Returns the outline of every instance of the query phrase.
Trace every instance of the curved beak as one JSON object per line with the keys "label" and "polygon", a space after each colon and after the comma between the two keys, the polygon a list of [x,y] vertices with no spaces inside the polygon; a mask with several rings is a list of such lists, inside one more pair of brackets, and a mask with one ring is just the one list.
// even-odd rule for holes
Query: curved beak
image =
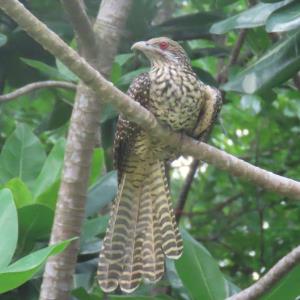
{"label": "curved beak", "polygon": [[149,49],[149,45],[148,43],[144,41],[139,41],[141,42],[138,42],[132,45],[131,50],[136,50],[143,51]]}

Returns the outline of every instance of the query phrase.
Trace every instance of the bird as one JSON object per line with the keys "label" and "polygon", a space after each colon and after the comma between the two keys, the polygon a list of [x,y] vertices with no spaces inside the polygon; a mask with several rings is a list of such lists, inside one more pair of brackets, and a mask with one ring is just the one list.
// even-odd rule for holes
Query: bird
{"label": "bird", "polygon": [[[112,206],[107,230],[103,241],[98,264],[97,277],[101,289],[108,294],[119,288],[123,293],[131,293],[138,287],[143,280],[156,283],[164,276],[166,258],[178,259],[183,251],[183,242],[176,222],[166,175],[165,162],[175,157],[170,151],[170,146],[149,136],[147,132],[121,114],[118,120],[114,143],[115,163],[118,174],[118,191]],[[177,42],[167,37],[159,37],[144,41],[135,42],[131,49],[143,53],[150,62],[151,66],[149,72],[142,73],[134,79],[129,88],[127,93],[131,98],[150,111],[162,125],[166,126],[177,132],[183,133],[201,140],[208,136],[216,120],[222,104],[222,98],[220,92],[215,88],[205,84],[199,79],[193,70],[188,56],[182,46]]]}

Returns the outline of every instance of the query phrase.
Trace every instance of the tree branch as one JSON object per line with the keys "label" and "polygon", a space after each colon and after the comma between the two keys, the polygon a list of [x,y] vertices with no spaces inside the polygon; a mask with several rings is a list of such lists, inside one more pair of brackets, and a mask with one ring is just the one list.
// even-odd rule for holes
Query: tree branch
{"label": "tree branch", "polygon": [[186,155],[190,155],[197,159],[205,161],[221,169],[229,172],[235,176],[239,176],[246,180],[250,181],[268,190],[290,197],[300,199],[300,183],[294,180],[283,177],[257,167],[204,143],[195,140],[190,137],[174,132],[160,125],[153,115],[138,103],[116,88],[72,49],[61,40],[55,33],[50,30],[27,10],[21,3],[16,0],[0,0],[0,7],[24,29],[29,34],[55,56],[61,60],[67,67],[77,75],[101,97],[102,101],[107,103],[110,102],[121,112],[144,129],[151,135],[162,140],[169,145],[173,145],[175,150]]}
{"label": "tree branch", "polygon": [[262,278],[251,286],[227,299],[228,300],[253,300],[257,299],[268,291],[277,283],[288,273],[300,262],[300,246],[299,246],[293,250],[277,262]]}
{"label": "tree branch", "polygon": [[31,83],[20,88],[10,93],[4,95],[0,95],[0,103],[2,103],[10,101],[29,93],[39,89],[48,88],[61,88],[74,90],[76,89],[76,85],[72,83],[61,81],[54,81],[50,80],[48,81],[44,81]]}
{"label": "tree branch", "polygon": [[71,22],[75,32],[77,35],[79,43],[84,53],[84,55],[92,65],[95,65],[95,60],[98,55],[98,50],[96,41],[93,29],[89,19],[84,8],[84,3],[80,0],[73,0],[71,1],[67,0],[60,0]]}

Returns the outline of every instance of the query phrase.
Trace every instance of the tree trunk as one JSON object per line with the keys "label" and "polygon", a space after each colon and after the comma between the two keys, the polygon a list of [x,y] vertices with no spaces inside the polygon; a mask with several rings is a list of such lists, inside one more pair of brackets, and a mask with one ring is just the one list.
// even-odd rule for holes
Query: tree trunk
{"label": "tree trunk", "polygon": [[[80,235],[81,226],[84,219],[84,213],[91,157],[95,142],[98,126],[100,109],[99,100],[92,91],[81,83],[78,85],[74,108],[71,119],[65,155],[63,172],[59,194],[51,236],[50,244],[76,236]],[[129,10],[131,6],[131,0],[103,0],[97,18],[95,25],[95,36],[97,40],[97,57],[90,56],[95,51],[88,51],[89,45],[84,44],[82,40],[79,41],[82,53],[102,74],[109,75],[114,57],[116,53],[122,31],[125,25]],[[52,257],[46,264],[40,296],[40,300],[68,300],[72,288],[73,275],[75,268],[79,246],[79,239],[70,245],[62,254]],[[72,22],[72,10],[68,11]],[[66,1],[65,8],[69,8]],[[80,40],[80,33],[78,37]]]}

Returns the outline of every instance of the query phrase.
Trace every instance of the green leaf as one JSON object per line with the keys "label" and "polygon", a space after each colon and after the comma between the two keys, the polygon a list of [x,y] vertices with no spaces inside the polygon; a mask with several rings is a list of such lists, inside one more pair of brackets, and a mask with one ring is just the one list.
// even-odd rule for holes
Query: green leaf
{"label": "green leaf", "polygon": [[300,266],[297,266],[291,271],[282,279],[279,282],[276,286],[272,288],[270,292],[269,292],[264,296],[259,299],[260,300],[277,300],[290,299],[294,299],[296,300],[297,296],[300,296],[300,287],[299,283],[300,273]]}
{"label": "green leaf", "polygon": [[206,300],[224,300],[226,297],[226,283],[217,263],[203,246],[192,238],[186,231],[183,231],[182,238],[183,236],[184,248],[183,255],[175,264],[178,273],[186,288],[187,288],[192,299],[199,300],[197,299]]}
{"label": "green leaf", "polygon": [[104,215],[106,216],[102,216],[91,219],[87,219],[84,224],[83,226],[81,235],[80,240],[81,245],[93,240],[96,236],[100,234],[105,233],[107,226],[109,218],[109,215]]}
{"label": "green leaf", "polygon": [[91,185],[95,183],[99,178],[103,170],[102,171],[104,164],[104,152],[102,148],[95,148],[93,152],[93,156],[92,157],[90,174],[89,185]]}
{"label": "green leaf", "polygon": [[32,277],[41,267],[46,261],[49,256],[52,256],[62,252],[69,244],[73,239],[65,241],[59,243],[37,251],[30,254],[24,257],[13,264],[5,268],[0,270],[0,294],[16,288],[32,278]]}
{"label": "green leaf", "polygon": [[117,176],[116,171],[111,171],[104,176],[93,186],[89,189],[87,200],[86,212],[86,216],[91,216],[97,214],[98,211],[114,199],[117,191]]}
{"label": "green leaf", "polygon": [[298,1],[294,1],[288,5],[274,12],[268,19],[266,25],[266,30],[269,32],[279,32],[292,30],[300,27],[300,2]]}
{"label": "green leaf", "polygon": [[12,178],[18,177],[22,179],[26,184],[31,184],[36,177],[40,171],[46,156],[43,147],[38,139],[32,132],[29,126],[24,124],[19,124],[16,129],[10,136],[6,141],[3,147],[2,152],[0,157],[1,161],[3,176],[2,180],[8,180]]}
{"label": "green leaf", "polygon": [[281,84],[296,74],[300,67],[300,32],[298,32],[293,35],[279,42],[262,57],[260,59],[238,74],[222,87],[226,91],[235,91],[248,94],[259,93],[265,91]]}
{"label": "green leaf", "polygon": [[17,213],[14,201],[13,200],[13,196],[10,190],[5,188],[5,189],[0,190],[0,269],[6,267],[10,262],[12,258],[16,248],[18,236],[18,224]]}
{"label": "green leaf", "polygon": [[54,215],[54,211],[48,207],[44,205],[38,204],[31,204],[33,205],[28,205],[18,209],[19,229],[20,233],[19,236],[19,245],[24,248],[24,244],[29,241],[37,241],[40,239],[44,239],[48,237],[51,231]]}
{"label": "green leaf", "polygon": [[2,33],[0,33],[0,47],[4,46],[7,42],[7,36]]}
{"label": "green leaf", "polygon": [[214,34],[222,34],[234,29],[248,28],[252,28],[257,27],[264,25],[270,15],[276,10],[292,1],[293,0],[287,0],[272,4],[260,3],[249,9],[238,14],[228,18],[215,24],[211,27],[210,32]]}
{"label": "green leaf", "polygon": [[65,139],[61,138],[55,145],[46,159],[41,171],[34,183],[33,193],[35,200],[35,202],[42,203],[54,209],[55,207],[58,189],[59,184],[60,180],[64,156],[65,143]]}
{"label": "green leaf", "polygon": [[115,57],[115,61],[118,65],[122,66],[127,63],[130,59],[134,57],[134,54],[132,53],[122,53],[124,54],[120,54]]}
{"label": "green leaf", "polygon": [[77,75],[76,75],[71,71],[58,59],[56,59],[56,65],[59,72],[64,79],[68,81],[72,81],[76,82],[80,80],[79,79]]}
{"label": "green leaf", "polygon": [[5,184],[5,188],[6,187],[11,190],[14,200],[16,207],[19,208],[33,203],[33,199],[32,195],[30,191],[24,182],[19,178],[13,178]]}
{"label": "green leaf", "polygon": [[60,80],[65,80],[66,78],[55,68],[40,61],[34,60],[32,59],[20,58],[21,60],[22,61],[29,66],[39,71],[43,74],[50,78]]}

